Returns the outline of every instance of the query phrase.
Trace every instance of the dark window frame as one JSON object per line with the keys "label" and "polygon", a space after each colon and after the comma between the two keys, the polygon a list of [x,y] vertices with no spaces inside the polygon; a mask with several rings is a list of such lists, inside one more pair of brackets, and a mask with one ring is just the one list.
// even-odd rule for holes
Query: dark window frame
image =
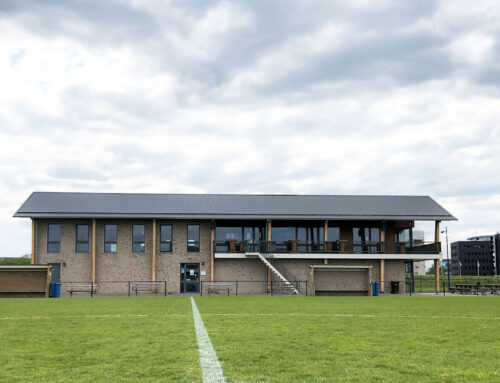
{"label": "dark window frame", "polygon": [[[187,252],[193,253],[198,252],[200,252],[200,224],[188,224],[187,227]],[[189,237],[189,227],[191,226],[197,226],[198,228],[198,239],[196,240],[190,240]],[[189,246],[191,242],[192,246]]]}
{"label": "dark window frame", "polygon": [[[117,242],[118,236],[118,225],[116,224],[104,224],[104,252],[107,253],[117,253],[118,247],[118,240]],[[109,226],[115,226],[116,228],[116,236],[115,241],[107,241],[106,238],[106,227],[108,227]],[[106,249],[106,245],[112,245],[114,244],[115,246],[115,251],[107,250]]]}
{"label": "dark window frame", "polygon": [[[60,253],[61,249],[61,237],[62,237],[61,233],[62,229],[62,224],[50,223],[47,226],[47,253]],[[59,240],[57,241],[50,241],[50,226],[59,226]],[[50,245],[53,244],[57,244],[58,246],[58,250],[56,251],[50,250]]]}
{"label": "dark window frame", "polygon": [[[90,243],[89,245],[90,235],[90,229],[89,224],[76,224],[75,231],[75,253],[89,253],[90,249]],[[78,238],[78,227],[80,226],[86,226],[87,228],[87,240],[85,241],[80,241]],[[78,250],[78,245],[83,245],[81,244],[86,245],[86,251],[84,251]]]}
{"label": "dark window frame", "polygon": [[[132,224],[132,252],[135,253],[144,253],[145,251],[146,245],[145,247],[146,239],[146,225],[144,224]],[[138,241],[134,240],[134,227],[136,227],[137,226],[143,226],[144,230],[143,233],[143,241]],[[142,244],[141,250],[137,251],[134,250],[134,245],[136,245],[137,244]]]}
{"label": "dark window frame", "polygon": [[[170,253],[173,252],[173,224],[160,224],[160,252],[166,253]],[[162,234],[162,227],[170,227],[170,239],[166,240],[163,239]],[[162,250],[162,245],[170,245],[170,246],[169,250]]]}

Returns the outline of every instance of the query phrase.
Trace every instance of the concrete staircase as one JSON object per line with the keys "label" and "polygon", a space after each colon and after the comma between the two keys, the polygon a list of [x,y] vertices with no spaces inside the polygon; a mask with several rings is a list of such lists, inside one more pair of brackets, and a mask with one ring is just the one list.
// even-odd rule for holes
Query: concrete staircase
{"label": "concrete staircase", "polygon": [[282,273],[272,264],[259,252],[248,252],[247,251],[246,256],[252,257],[250,256],[255,256],[259,258],[271,271],[274,274],[279,278],[281,282],[280,284],[284,287],[290,291],[290,295],[300,295],[300,293],[298,289],[288,280],[284,277]]}

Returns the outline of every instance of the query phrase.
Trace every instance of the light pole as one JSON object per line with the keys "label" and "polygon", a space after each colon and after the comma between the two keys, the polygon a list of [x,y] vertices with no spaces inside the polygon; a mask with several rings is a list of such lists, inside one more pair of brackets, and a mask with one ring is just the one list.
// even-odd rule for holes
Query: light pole
{"label": "light pole", "polygon": [[446,248],[447,266],[447,271],[448,285],[448,289],[450,289],[450,262],[449,258],[448,241],[448,234],[447,225],[445,228],[445,231],[441,231],[441,233],[445,233],[446,237]]}

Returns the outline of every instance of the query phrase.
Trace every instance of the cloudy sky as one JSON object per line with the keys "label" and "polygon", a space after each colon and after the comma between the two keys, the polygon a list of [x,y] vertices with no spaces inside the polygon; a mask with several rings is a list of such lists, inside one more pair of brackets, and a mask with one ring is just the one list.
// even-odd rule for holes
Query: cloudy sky
{"label": "cloudy sky", "polygon": [[169,192],[360,194],[388,194],[431,195],[460,220],[449,224],[450,240],[461,239],[473,234],[500,231],[500,7],[498,1],[246,1],[29,1],[1,0],[0,13],[0,256],[18,256],[30,250],[30,222],[11,216],[32,191]]}

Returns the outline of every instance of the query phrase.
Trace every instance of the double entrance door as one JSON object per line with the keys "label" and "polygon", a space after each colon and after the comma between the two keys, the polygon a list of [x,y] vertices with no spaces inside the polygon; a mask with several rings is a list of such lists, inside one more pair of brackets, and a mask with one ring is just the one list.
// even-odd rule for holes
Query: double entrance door
{"label": "double entrance door", "polygon": [[200,290],[200,263],[180,263],[180,293],[198,293]]}

